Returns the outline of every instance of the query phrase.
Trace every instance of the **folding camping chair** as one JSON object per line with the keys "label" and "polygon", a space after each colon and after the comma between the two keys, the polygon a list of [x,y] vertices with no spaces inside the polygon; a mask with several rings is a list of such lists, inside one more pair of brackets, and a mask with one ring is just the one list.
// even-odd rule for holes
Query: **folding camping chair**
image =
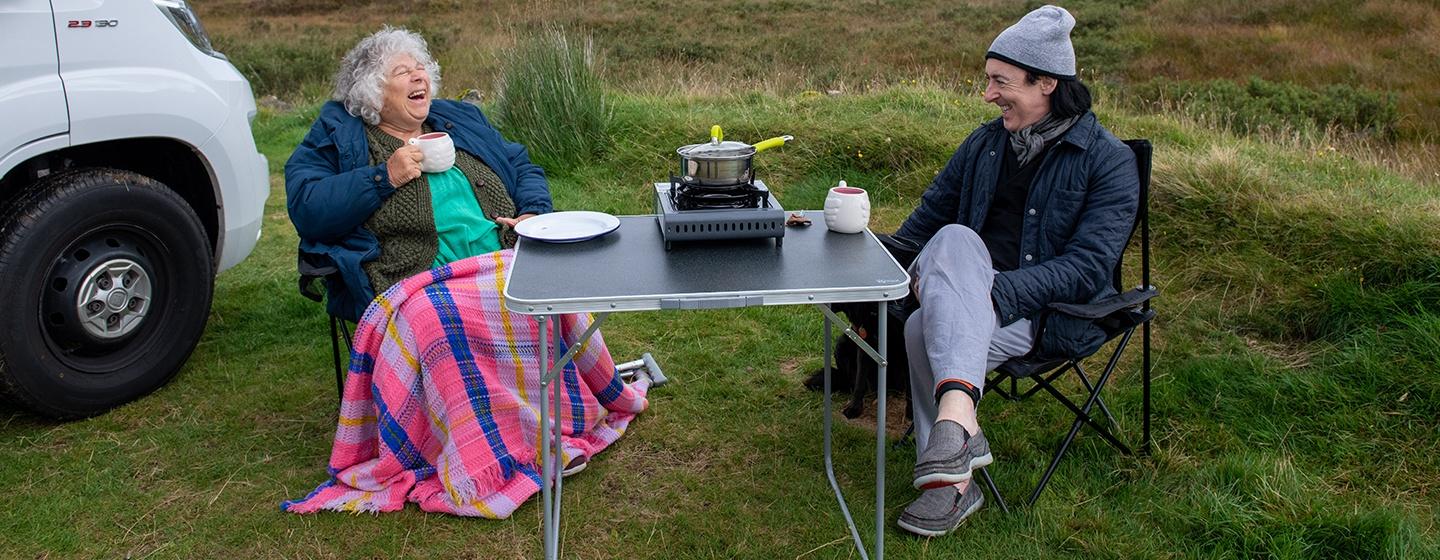
{"label": "folding camping chair", "polygon": [[[1123,253],[1113,272],[1114,285],[1118,294],[1105,300],[1087,305],[1054,304],[1039,316],[1037,334],[1045,329],[1045,321],[1058,312],[1090,320],[1104,331],[1107,343],[1116,338],[1120,338],[1100,375],[1092,380],[1081,365],[1084,356],[1043,357],[1045,350],[1037,347],[1025,356],[1016,357],[998,366],[986,385],[988,390],[1008,400],[1021,401],[1043,390],[1065,405],[1076,416],[1067,434],[1061,441],[1041,479],[1027,500],[1027,505],[1033,505],[1047,485],[1082,426],[1087,426],[1124,454],[1132,454],[1133,450],[1091,414],[1097,406],[1109,425],[1119,427],[1100,394],[1114,372],[1137,327],[1142,328],[1142,407],[1143,423],[1142,450],[1148,453],[1150,445],[1151,383],[1150,330],[1155,313],[1149,302],[1157,293],[1150,281],[1150,257],[1148,207],[1152,157],[1152,145],[1147,139],[1125,140],[1134,153],[1139,177],[1139,207],[1131,235],[1138,229],[1141,243],[1141,285],[1125,292],[1122,280]],[[1088,394],[1082,405],[1078,405],[1054,387],[1053,382],[1069,371],[1073,371]],[[981,471],[982,478],[1004,510],[1008,511],[987,472]],[[1030,380],[1033,384],[1022,392],[1019,380]]]}

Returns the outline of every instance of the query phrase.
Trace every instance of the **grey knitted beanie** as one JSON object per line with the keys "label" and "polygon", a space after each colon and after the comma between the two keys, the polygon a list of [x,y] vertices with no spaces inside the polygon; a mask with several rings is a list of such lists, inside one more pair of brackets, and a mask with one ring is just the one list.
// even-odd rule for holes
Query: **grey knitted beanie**
{"label": "grey knitted beanie", "polygon": [[1075,55],[1069,34],[1075,23],[1073,16],[1063,8],[1051,5],[1045,5],[1028,13],[1019,21],[1001,32],[989,47],[986,58],[994,58],[1039,74],[1052,76],[1061,79],[1074,79],[1076,75]]}

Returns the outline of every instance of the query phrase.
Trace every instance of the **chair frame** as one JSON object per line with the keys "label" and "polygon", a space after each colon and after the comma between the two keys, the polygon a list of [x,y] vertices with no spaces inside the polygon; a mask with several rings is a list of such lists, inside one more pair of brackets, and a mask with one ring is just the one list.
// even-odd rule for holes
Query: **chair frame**
{"label": "chair frame", "polygon": [[[346,320],[327,313],[329,321],[333,368],[335,375],[337,394],[342,400],[346,366],[342,366],[342,355],[339,347],[343,339],[346,350],[343,363],[347,364],[352,347],[351,328]],[[314,282],[339,273],[334,265],[319,265],[308,259],[306,253],[300,253],[297,260],[297,267],[299,271],[299,291],[301,295],[313,301],[323,303],[326,293],[314,289]]]}
{"label": "chair frame", "polygon": [[[348,365],[349,355],[353,349],[351,333],[348,323],[344,320],[334,316],[329,316],[333,366],[336,378],[337,395],[343,399],[344,378],[346,367],[342,367],[342,360],[338,342],[343,339],[346,350],[344,363]],[[343,337],[336,335],[343,334]]]}
{"label": "chair frame", "polygon": [[[1135,306],[1127,306],[1106,316],[1110,317],[1118,313],[1129,313],[1128,319],[1133,322],[1108,335],[1107,341],[1120,338],[1104,369],[1093,382],[1080,363],[1089,355],[1047,360],[1037,359],[1035,349],[1025,356],[1014,358],[996,368],[995,375],[986,383],[987,389],[1007,400],[1022,401],[1042,391],[1051,395],[1075,415],[1069,431],[1059,444],[1039,482],[1025,503],[1032,507],[1050,481],[1083,425],[1088,427],[1123,454],[1131,455],[1135,452],[1093,415],[1094,408],[1098,407],[1109,425],[1118,429],[1118,425],[1100,394],[1111,378],[1137,327],[1141,328],[1142,362],[1142,412],[1143,420],[1141,452],[1148,455],[1151,449],[1151,381],[1151,327],[1155,314],[1150,301],[1157,293],[1151,282],[1150,269],[1149,201],[1153,147],[1147,139],[1125,140],[1135,154],[1140,188],[1136,222],[1130,237],[1139,229],[1141,245],[1141,284],[1134,295],[1142,300]],[[1088,394],[1083,405],[1078,405],[1055,387],[1054,382],[1069,371],[1073,371]],[[1010,511],[986,469],[980,469],[981,478],[1004,511]],[[1123,293],[1122,267],[1123,253],[1112,272],[1116,290]],[[1034,383],[1022,392],[1018,383],[1022,376]],[[1043,331],[1048,310],[1039,317],[1039,332]],[[1008,377],[1009,389],[1003,385]]]}

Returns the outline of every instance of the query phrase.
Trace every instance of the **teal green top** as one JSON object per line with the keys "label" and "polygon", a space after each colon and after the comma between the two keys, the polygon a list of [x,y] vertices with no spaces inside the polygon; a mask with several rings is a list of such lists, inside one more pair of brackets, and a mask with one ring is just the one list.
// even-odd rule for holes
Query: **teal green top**
{"label": "teal green top", "polygon": [[425,174],[430,189],[432,208],[438,241],[438,250],[432,268],[470,257],[501,250],[498,225],[486,218],[476,197],[470,181],[457,165],[444,172]]}

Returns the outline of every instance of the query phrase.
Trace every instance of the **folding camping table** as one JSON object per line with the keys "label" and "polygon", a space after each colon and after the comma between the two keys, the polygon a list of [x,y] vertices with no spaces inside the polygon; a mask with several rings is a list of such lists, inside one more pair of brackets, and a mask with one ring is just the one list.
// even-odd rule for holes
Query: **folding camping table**
{"label": "folding camping table", "polygon": [[[542,390],[548,392],[555,377],[612,312],[735,308],[768,305],[812,304],[824,314],[824,364],[826,375],[823,454],[826,473],[861,557],[870,559],[835,477],[831,449],[832,403],[829,388],[832,351],[831,324],[840,321],[829,304],[848,302],[878,302],[880,316],[884,318],[886,302],[908,295],[909,277],[871,233],[851,234],[830,233],[823,225],[823,214],[813,211],[806,213],[815,225],[787,228],[782,248],[772,238],[676,243],[667,251],[655,216],[623,216],[617,231],[586,241],[561,245],[522,239],[517,246],[504,294],[508,310],[535,317],[543,341],[552,322],[556,348],[562,348],[556,314],[594,312],[595,318],[578,342],[550,366],[547,345],[541,344]],[[548,405],[543,398],[540,407],[543,453],[542,522],[545,559],[554,560],[558,555],[562,481],[555,463],[560,454],[560,422],[551,422],[549,408],[559,409],[559,391]],[[883,558],[885,452],[887,447],[884,397],[877,404],[875,537],[873,543],[873,559]],[[847,327],[845,333],[878,363],[878,395],[886,394],[886,320],[879,321],[878,350],[870,347]]]}

